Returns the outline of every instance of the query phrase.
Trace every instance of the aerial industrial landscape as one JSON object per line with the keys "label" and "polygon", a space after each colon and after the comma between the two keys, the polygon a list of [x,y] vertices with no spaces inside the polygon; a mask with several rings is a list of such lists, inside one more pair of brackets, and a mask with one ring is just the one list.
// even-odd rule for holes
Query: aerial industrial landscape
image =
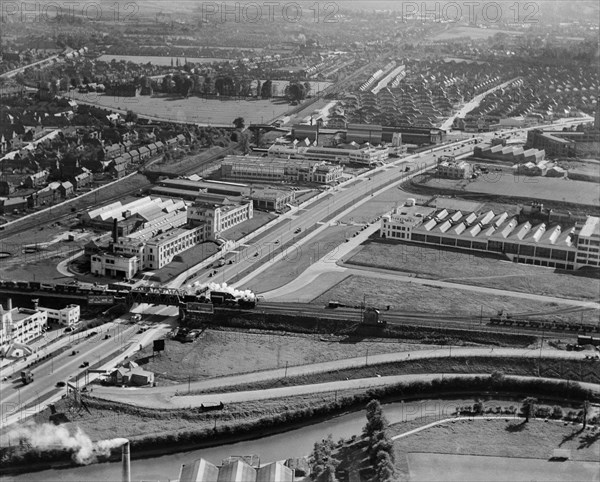
{"label": "aerial industrial landscape", "polygon": [[340,2],[107,2],[26,2],[1,3],[0,10],[0,481],[358,482],[599,481],[600,448],[600,6],[593,1],[480,2],[356,0]]}

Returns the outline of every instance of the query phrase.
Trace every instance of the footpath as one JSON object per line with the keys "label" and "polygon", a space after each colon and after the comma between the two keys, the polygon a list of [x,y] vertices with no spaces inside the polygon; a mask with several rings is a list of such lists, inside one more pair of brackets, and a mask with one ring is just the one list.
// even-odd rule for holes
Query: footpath
{"label": "footpath", "polygon": [[[460,357],[490,357],[507,358],[507,357],[581,360],[585,359],[586,352],[570,352],[549,348],[541,349],[493,348],[476,348],[447,347],[428,350],[418,350],[365,356],[306,365],[302,365],[191,382],[167,386],[138,388],[94,387],[94,397],[117,401],[142,407],[159,408],[171,408],[197,406],[201,404],[225,403],[283,397],[304,394],[376,386],[410,379],[408,375],[400,375],[405,378],[387,377],[380,377],[358,380],[348,380],[318,384],[259,390],[226,393],[227,387],[238,385],[334,371],[339,370],[421,359]],[[214,393],[203,395],[184,395],[191,392],[195,393],[222,388],[224,393]],[[414,379],[424,380],[428,375],[414,375]],[[596,387],[600,390],[600,385],[589,384]],[[456,376],[456,374],[445,374],[445,376]],[[441,377],[440,373],[432,377]]]}

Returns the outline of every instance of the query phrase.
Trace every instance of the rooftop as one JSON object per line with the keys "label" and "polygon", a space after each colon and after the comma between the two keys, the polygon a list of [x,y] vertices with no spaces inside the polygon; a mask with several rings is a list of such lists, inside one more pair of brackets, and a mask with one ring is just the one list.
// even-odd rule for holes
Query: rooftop
{"label": "rooftop", "polygon": [[579,237],[600,237],[600,217],[588,216],[585,223],[581,229],[579,233]]}

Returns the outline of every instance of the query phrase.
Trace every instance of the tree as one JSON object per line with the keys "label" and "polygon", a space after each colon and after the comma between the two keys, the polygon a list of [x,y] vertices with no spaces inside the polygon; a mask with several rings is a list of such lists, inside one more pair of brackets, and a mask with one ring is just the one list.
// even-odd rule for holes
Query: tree
{"label": "tree", "polygon": [[583,424],[583,428],[584,430],[587,426],[588,415],[590,407],[590,404],[588,400],[585,400],[583,403],[582,411],[582,415],[583,421],[582,419]]}
{"label": "tree", "polygon": [[240,148],[242,151],[244,155],[248,154],[250,150],[250,140],[249,136],[245,133],[241,136],[240,143]]}
{"label": "tree", "polygon": [[552,414],[552,418],[557,419],[562,419],[563,417],[563,412],[562,407],[561,407],[557,405],[553,407]]}
{"label": "tree", "polygon": [[473,410],[474,414],[479,415],[483,414],[484,410],[484,404],[482,400],[481,399],[477,399],[474,404],[473,406]]}
{"label": "tree", "polygon": [[375,400],[371,400],[367,405],[366,412],[367,423],[363,429],[363,433],[367,441],[367,451],[370,461],[375,465],[379,452],[385,452],[393,463],[394,458],[393,449],[393,444],[386,431],[388,426],[388,422],[384,415],[379,401]]}
{"label": "tree", "polygon": [[130,110],[128,110],[126,114],[125,121],[128,122],[137,122],[138,118],[138,115],[132,111]]}
{"label": "tree", "polygon": [[285,89],[285,95],[289,101],[298,101],[303,100],[306,96],[306,88],[301,83],[297,82],[291,82]]}
{"label": "tree", "polygon": [[389,453],[385,451],[378,451],[376,458],[375,472],[376,470],[376,480],[379,482],[393,482],[395,474],[394,464],[391,458]]}
{"label": "tree", "polygon": [[310,457],[311,474],[311,478],[316,481],[323,482],[336,482],[335,473],[337,461],[332,455],[335,444],[334,444],[332,435],[329,433],[328,438],[314,444],[313,452]]}
{"label": "tree", "polygon": [[260,96],[267,99],[271,98],[273,94],[273,84],[271,80],[266,80],[263,84],[260,92]]}
{"label": "tree", "polygon": [[366,413],[367,423],[363,429],[363,433],[370,439],[378,433],[382,431],[386,428],[388,423],[382,411],[381,406],[378,400],[371,400],[367,405],[366,409]]}
{"label": "tree", "polygon": [[522,405],[522,412],[526,419],[524,423],[528,423],[530,418],[535,416],[535,411],[536,407],[537,399],[533,397],[528,397],[523,400]]}
{"label": "tree", "polygon": [[234,119],[233,123],[236,129],[243,129],[245,126],[245,121],[243,117],[236,117],[238,118]]}

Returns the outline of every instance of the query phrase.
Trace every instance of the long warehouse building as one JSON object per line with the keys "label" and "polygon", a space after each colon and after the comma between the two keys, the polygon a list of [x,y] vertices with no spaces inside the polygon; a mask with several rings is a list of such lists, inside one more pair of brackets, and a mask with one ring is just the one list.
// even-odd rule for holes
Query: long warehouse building
{"label": "long warehouse building", "polygon": [[397,208],[390,214],[383,216],[381,222],[380,237],[388,239],[451,248],[456,248],[468,251],[495,253],[515,262],[567,270],[575,270],[585,266],[596,267],[600,266],[600,217],[587,216],[585,222],[566,227],[533,220],[520,220],[515,216],[510,216],[507,212],[495,213],[491,210],[486,212],[468,212],[418,205],[410,198],[404,205]]}

